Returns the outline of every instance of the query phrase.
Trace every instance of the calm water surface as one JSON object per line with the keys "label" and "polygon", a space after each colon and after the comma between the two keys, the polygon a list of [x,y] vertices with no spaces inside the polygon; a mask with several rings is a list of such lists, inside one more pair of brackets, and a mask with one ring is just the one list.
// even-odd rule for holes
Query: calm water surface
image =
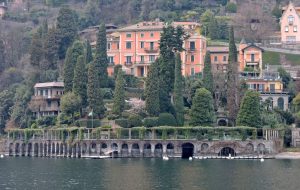
{"label": "calm water surface", "polygon": [[137,189],[144,190],[150,190],[154,189],[163,190],[183,189],[212,190],[300,190],[300,160],[267,160],[263,163],[258,161],[242,160],[196,160],[192,161],[184,160],[174,160],[164,161],[160,159],[114,159],[100,160],[40,158],[5,158],[0,160],[0,189],[43,190],[73,190],[86,189],[133,190]]}

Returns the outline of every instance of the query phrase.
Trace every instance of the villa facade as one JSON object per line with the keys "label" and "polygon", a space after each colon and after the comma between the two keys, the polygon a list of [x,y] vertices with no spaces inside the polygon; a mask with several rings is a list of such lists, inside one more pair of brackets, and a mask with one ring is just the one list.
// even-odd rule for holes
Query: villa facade
{"label": "villa facade", "polygon": [[282,44],[296,44],[300,42],[300,34],[299,30],[300,24],[300,16],[299,18],[300,11],[300,7],[296,6],[291,2],[288,5],[288,6],[282,8],[282,16],[280,21],[281,29],[281,40]]}
{"label": "villa facade", "polygon": [[30,105],[30,109],[31,109],[35,117],[38,118],[44,116],[55,116],[59,114],[60,112],[60,99],[61,97],[64,93],[64,83],[62,82],[49,82],[45,83],[39,83],[35,84],[34,89],[34,94],[31,99]]}

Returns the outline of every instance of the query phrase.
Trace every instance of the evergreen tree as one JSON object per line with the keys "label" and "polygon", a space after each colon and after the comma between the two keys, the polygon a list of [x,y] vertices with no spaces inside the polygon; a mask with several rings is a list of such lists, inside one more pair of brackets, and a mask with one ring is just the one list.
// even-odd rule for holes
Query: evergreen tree
{"label": "evergreen tree", "polygon": [[180,126],[183,126],[184,122],[184,111],[183,92],[183,80],[181,66],[181,61],[180,54],[178,53],[176,54],[175,67],[175,73],[174,92],[174,107],[176,115],[177,124]]}
{"label": "evergreen tree", "polygon": [[86,67],[85,63],[84,56],[80,55],[77,60],[76,67],[75,66],[73,85],[73,90],[74,94],[80,97],[82,101],[82,108],[86,107],[87,105],[87,74]]}
{"label": "evergreen tree", "polygon": [[43,57],[43,42],[39,33],[34,33],[32,37],[30,49],[30,61],[31,65],[35,66],[39,66],[41,61]]}
{"label": "evergreen tree", "polygon": [[215,121],[215,115],[213,103],[213,98],[210,92],[204,88],[199,88],[201,89],[197,89],[196,93],[193,99],[193,102],[190,113],[190,125],[195,126],[208,126],[212,125]]}
{"label": "evergreen tree", "polygon": [[119,70],[118,73],[116,81],[116,85],[114,93],[113,105],[113,109],[112,110],[114,114],[121,115],[122,111],[123,112],[125,105],[125,83],[123,73],[123,71]]}
{"label": "evergreen tree", "polygon": [[205,59],[203,73],[203,82],[204,88],[205,88],[211,92],[213,95],[214,91],[214,83],[212,71],[211,62],[211,55],[209,51],[208,50],[205,56]]}
{"label": "evergreen tree", "polygon": [[88,102],[89,108],[93,113],[94,114],[100,118],[102,117],[105,111],[105,109],[103,99],[103,94],[102,96],[101,90],[98,86],[98,74],[94,63],[88,65],[88,81],[87,92]]}
{"label": "evergreen tree", "polygon": [[68,49],[67,54],[64,65],[64,84],[65,92],[67,92],[72,91],[73,85],[74,71],[77,61],[78,57],[81,55],[83,55],[84,48],[81,42],[77,41],[75,41],[73,45]]}
{"label": "evergreen tree", "polygon": [[92,49],[89,41],[87,39],[86,44],[85,59],[85,63],[88,64],[92,62],[93,60]]}
{"label": "evergreen tree", "polygon": [[212,40],[217,39],[219,38],[218,33],[219,33],[218,30],[219,32],[218,27],[218,23],[215,17],[213,16],[211,20],[208,25],[208,28],[209,36]]}
{"label": "evergreen tree", "polygon": [[237,125],[242,126],[257,127],[261,127],[261,119],[260,100],[260,95],[258,92],[252,91],[247,91],[242,101],[240,110],[238,114],[237,121]]}
{"label": "evergreen tree", "polygon": [[107,71],[108,63],[107,50],[107,46],[106,29],[104,24],[101,24],[99,30],[97,38],[96,52],[95,59],[95,64],[98,72],[99,78],[99,84],[101,88],[103,88],[107,87],[108,83],[108,75]]}
{"label": "evergreen tree", "polygon": [[0,39],[0,73],[4,71],[5,69],[6,62],[5,61],[5,46],[3,40]]}
{"label": "evergreen tree", "polygon": [[46,36],[46,38],[44,44],[44,54],[45,58],[49,65],[51,65],[52,68],[57,68],[58,54],[58,37],[56,33],[56,29],[53,27],[54,28],[50,28]]}
{"label": "evergreen tree", "polygon": [[170,25],[163,29],[163,30],[160,41],[160,68],[159,72],[160,84],[159,100],[160,104],[160,111],[163,112],[172,112],[171,98],[170,95],[173,89],[174,79],[175,61],[174,50],[181,52],[182,50],[183,41],[184,33],[183,29],[180,27],[174,28],[174,27]]}
{"label": "evergreen tree", "polygon": [[81,101],[82,101],[80,97],[76,95],[72,92],[67,92],[69,93],[64,94],[61,99],[61,109],[63,113],[68,114],[72,116],[72,119],[74,119],[74,115],[75,113],[80,111],[81,105]]}
{"label": "evergreen tree", "polygon": [[58,17],[57,20],[57,26],[56,26],[59,43],[58,51],[58,55],[60,59],[66,58],[65,57],[65,56],[67,49],[71,46],[77,35],[77,16],[75,12],[68,7],[67,6],[63,6],[59,11]]}
{"label": "evergreen tree", "polygon": [[227,79],[227,108],[229,113],[228,118],[229,116],[229,120],[232,125],[235,125],[235,123],[238,111],[239,105],[238,84],[239,86],[238,71],[237,52],[236,45],[234,39],[234,32],[233,27],[231,27],[229,37],[229,57],[228,62],[229,62],[228,66]]}
{"label": "evergreen tree", "polygon": [[158,116],[160,112],[159,97],[159,88],[160,90],[159,83],[159,60],[156,60],[155,62],[151,64],[146,81],[145,92],[145,99],[146,109],[147,113],[151,116]]}

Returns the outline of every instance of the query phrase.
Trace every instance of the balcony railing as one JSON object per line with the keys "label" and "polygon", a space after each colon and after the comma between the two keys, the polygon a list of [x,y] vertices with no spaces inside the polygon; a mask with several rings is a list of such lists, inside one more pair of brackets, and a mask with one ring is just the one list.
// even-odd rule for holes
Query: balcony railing
{"label": "balcony railing", "polygon": [[110,62],[109,61],[108,66],[114,66],[116,64],[114,62]]}
{"label": "balcony railing", "polygon": [[189,48],[188,47],[187,52],[194,52],[198,50],[195,48]]}
{"label": "balcony railing", "polygon": [[132,66],[132,64],[134,63],[130,62],[125,61],[124,64],[126,66]]}
{"label": "balcony railing", "polygon": [[158,53],[159,51],[159,49],[157,48],[144,48],[144,51],[147,53]]}
{"label": "balcony railing", "polygon": [[54,99],[60,99],[62,95],[49,95],[47,96],[32,96],[32,100],[39,100]]}

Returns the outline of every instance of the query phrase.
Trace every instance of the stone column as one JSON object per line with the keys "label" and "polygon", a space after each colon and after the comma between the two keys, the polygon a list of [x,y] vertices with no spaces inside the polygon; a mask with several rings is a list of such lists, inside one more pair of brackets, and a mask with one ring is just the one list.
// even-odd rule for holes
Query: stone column
{"label": "stone column", "polygon": [[154,155],[155,149],[155,144],[151,144],[151,157],[155,157],[155,153]]}
{"label": "stone column", "polygon": [[[163,155],[166,155],[167,151],[167,145],[165,144],[161,145],[163,146]],[[194,149],[195,151],[195,148]]]}
{"label": "stone column", "polygon": [[129,129],[128,133],[129,131],[129,139],[131,139],[131,129]]}
{"label": "stone column", "polygon": [[128,145],[128,156],[131,157],[132,157],[132,144]]}

